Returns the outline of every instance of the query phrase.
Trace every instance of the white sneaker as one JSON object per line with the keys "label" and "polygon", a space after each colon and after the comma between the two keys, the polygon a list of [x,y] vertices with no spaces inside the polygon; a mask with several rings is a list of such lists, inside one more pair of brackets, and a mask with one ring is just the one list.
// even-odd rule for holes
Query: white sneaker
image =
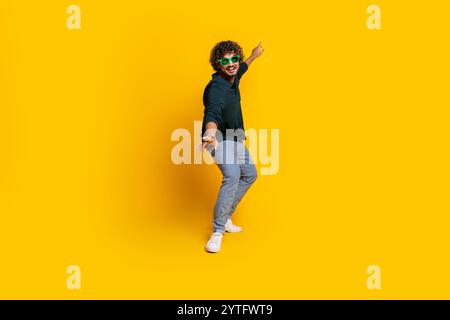
{"label": "white sneaker", "polygon": [[209,240],[206,245],[206,251],[213,253],[219,252],[221,248],[222,238],[223,238],[223,234],[219,232],[214,232]]}
{"label": "white sneaker", "polygon": [[240,232],[242,231],[242,227],[234,225],[231,220],[232,219],[228,219],[228,220],[225,225],[225,231],[228,232],[233,233]]}

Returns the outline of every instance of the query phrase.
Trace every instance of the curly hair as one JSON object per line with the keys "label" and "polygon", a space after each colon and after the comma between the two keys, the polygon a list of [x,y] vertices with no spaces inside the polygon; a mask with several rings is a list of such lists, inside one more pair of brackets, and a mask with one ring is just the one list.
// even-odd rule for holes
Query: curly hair
{"label": "curly hair", "polygon": [[211,51],[209,62],[214,69],[216,71],[220,71],[220,65],[218,61],[219,60],[224,57],[224,55],[229,53],[233,53],[233,52],[240,55],[240,58],[239,63],[240,63],[244,60],[244,56],[242,48],[239,44],[230,40],[226,41],[224,41],[217,43]]}

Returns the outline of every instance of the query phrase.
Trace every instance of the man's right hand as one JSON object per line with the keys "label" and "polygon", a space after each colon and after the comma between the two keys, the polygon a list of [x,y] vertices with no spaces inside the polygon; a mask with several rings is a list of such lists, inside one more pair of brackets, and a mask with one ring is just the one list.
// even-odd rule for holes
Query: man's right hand
{"label": "man's right hand", "polygon": [[203,150],[209,145],[213,145],[214,149],[216,150],[218,146],[218,142],[215,137],[216,136],[205,136],[201,139],[203,140],[202,146],[202,150]]}

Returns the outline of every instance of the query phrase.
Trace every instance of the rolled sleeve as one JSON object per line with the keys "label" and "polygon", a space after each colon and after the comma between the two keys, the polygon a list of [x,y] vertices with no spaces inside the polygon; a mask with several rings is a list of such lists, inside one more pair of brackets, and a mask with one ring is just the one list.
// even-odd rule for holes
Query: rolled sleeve
{"label": "rolled sleeve", "polygon": [[237,73],[238,78],[241,78],[243,74],[247,71],[248,67],[247,63],[245,63],[244,61],[240,63],[238,72]]}

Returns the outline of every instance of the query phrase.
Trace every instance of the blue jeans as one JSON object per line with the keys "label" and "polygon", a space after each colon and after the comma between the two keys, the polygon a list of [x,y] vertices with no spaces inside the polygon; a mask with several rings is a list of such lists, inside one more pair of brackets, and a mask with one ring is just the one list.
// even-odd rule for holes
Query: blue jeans
{"label": "blue jeans", "polygon": [[225,140],[220,142],[216,150],[211,153],[223,176],[221,185],[214,209],[214,219],[213,228],[214,232],[224,232],[226,222],[231,216],[239,203],[247,191],[256,179],[257,175],[256,168],[244,143],[231,140]]}

